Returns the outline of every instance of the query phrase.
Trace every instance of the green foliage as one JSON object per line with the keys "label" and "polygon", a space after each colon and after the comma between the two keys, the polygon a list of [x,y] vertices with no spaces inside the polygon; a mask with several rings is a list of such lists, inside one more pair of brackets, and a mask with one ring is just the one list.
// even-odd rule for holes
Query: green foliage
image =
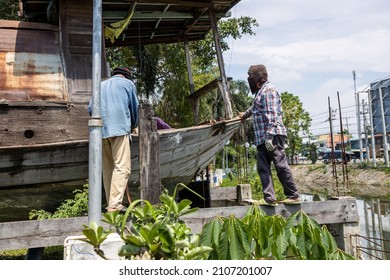
{"label": "green foliage", "polygon": [[21,249],[17,250],[14,250],[0,251],[0,260],[23,260],[25,257],[27,253],[27,249]]}
{"label": "green foliage", "polygon": [[9,20],[20,20],[18,13],[19,9],[19,0],[1,0],[0,9],[0,19]]}
{"label": "green foliage", "polygon": [[[44,252],[42,256],[42,260],[63,260],[63,250],[64,250],[63,246],[53,246],[49,247],[44,247]],[[12,250],[0,251],[0,260],[25,260],[27,255],[28,251],[27,249],[21,249],[17,250]]]}
{"label": "green foliage", "polygon": [[250,258],[250,252],[248,239],[245,230],[244,224],[237,218],[231,215],[227,219],[223,219],[224,222],[221,229],[220,240],[219,246],[217,248],[218,255],[220,259],[241,260]]}
{"label": "green foliage", "polygon": [[253,205],[248,211],[243,219],[238,219],[232,216],[226,219],[220,217],[216,217],[204,225],[200,239],[200,245],[210,246],[214,249],[209,255],[209,259],[220,260],[247,259],[276,259],[280,260],[287,259],[321,260],[350,259],[355,259],[351,256],[338,248],[334,238],[329,232],[325,226],[321,226],[313,219],[306,215],[303,211],[299,211],[292,215],[287,219],[277,215],[270,216],[266,216],[264,211],[257,205]]}
{"label": "green foliage", "polygon": [[89,226],[84,226],[83,234],[87,237],[85,238],[79,239],[81,240],[92,245],[94,247],[94,251],[100,256],[104,259],[106,259],[105,255],[104,257],[104,252],[100,249],[100,245],[106,240],[108,236],[111,232],[109,231],[104,230],[103,227],[99,226],[94,222],[91,222]]}
{"label": "green foliage", "polygon": [[[204,254],[206,254],[212,250],[209,246],[199,246],[199,235],[191,235],[191,229],[187,227],[185,223],[180,220],[181,216],[197,211],[197,208],[190,208],[191,201],[185,199],[178,202],[175,200],[177,188],[186,186],[179,184],[175,189],[173,196],[170,196],[165,189],[160,196],[161,205],[151,205],[148,201],[142,200],[137,200],[132,202],[124,215],[114,212],[105,213],[103,221],[113,226],[119,234],[125,244],[120,248],[119,255],[127,259],[131,259],[137,256],[142,255],[146,252],[152,259],[179,259],[183,260],[198,259],[202,259]],[[93,245],[96,252],[103,257],[104,253],[99,248],[109,231],[104,231],[102,227],[94,227],[94,225],[86,226],[83,232],[86,237],[84,240]],[[127,221],[130,216],[132,220],[131,228],[128,228]]]}
{"label": "green foliage", "polygon": [[307,155],[307,158],[310,159],[312,164],[315,164],[318,159],[319,155],[318,154],[317,145],[314,143],[307,143],[302,146],[302,153],[305,155]]}
{"label": "green foliage", "polygon": [[57,209],[54,213],[49,212],[41,209],[37,210],[34,209],[29,212],[29,220],[35,219],[40,220],[48,219],[63,218],[78,217],[84,215],[88,212],[88,184],[84,184],[83,189],[78,189],[74,190],[75,196],[74,198],[65,200]]}
{"label": "green foliage", "polygon": [[[245,16],[238,18],[230,18],[218,21],[218,28],[220,35],[220,42],[222,50],[225,51],[229,49],[228,42],[227,44],[226,39],[231,38],[235,40],[240,39],[243,35],[247,34],[252,35],[256,35],[251,28],[258,26],[257,20],[249,17]],[[214,47],[213,34],[210,32],[204,40],[195,41],[190,44],[192,52],[195,57],[196,62],[202,70],[207,70],[210,66],[210,62],[215,61],[216,52]]]}
{"label": "green foliage", "polygon": [[236,81],[232,80],[230,83],[231,97],[232,97],[233,105],[234,106],[233,110],[237,112],[244,112],[251,105],[252,101],[252,97],[249,96],[249,91],[250,93],[249,87],[246,81],[242,80],[238,80]]}
{"label": "green foliage", "polygon": [[311,121],[310,114],[304,110],[302,102],[299,99],[299,97],[287,92],[283,92],[281,95],[283,111],[283,121],[285,125],[287,130],[287,135],[289,147],[286,152],[290,157],[298,154],[302,147],[302,139],[300,136],[301,133],[308,135],[310,134],[310,130]]}
{"label": "green foliage", "polygon": [[[301,210],[286,219],[278,215],[267,216],[259,205],[251,205],[243,219],[239,219],[232,215],[226,218],[217,216],[205,224],[200,234],[192,234],[190,229],[180,218],[184,215],[197,211],[197,208],[191,208],[191,202],[186,199],[177,202],[175,198],[178,186],[187,187],[179,183],[171,197],[166,190],[160,196],[161,205],[151,205],[148,201],[138,200],[132,202],[124,215],[118,212],[109,212],[104,214],[103,222],[113,226],[124,242],[118,254],[127,259],[149,258],[154,259],[170,259],[189,260],[196,259],[229,260],[270,259],[329,260],[354,259],[352,256],[339,249],[335,240],[328,230],[326,226],[321,226]],[[111,232],[93,223],[88,226],[84,226],[83,232],[85,236],[82,240],[92,245],[97,254],[105,258],[100,246]],[[128,223],[130,217],[132,222]]]}

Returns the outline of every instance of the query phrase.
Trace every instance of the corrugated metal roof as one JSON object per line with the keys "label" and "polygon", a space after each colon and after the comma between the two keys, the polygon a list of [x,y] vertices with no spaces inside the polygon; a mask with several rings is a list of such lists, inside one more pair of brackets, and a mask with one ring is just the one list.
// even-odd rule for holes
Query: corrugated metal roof
{"label": "corrugated metal roof", "polygon": [[[130,22],[117,40],[112,44],[110,40],[106,39],[106,45],[111,46],[147,44],[156,43],[169,43],[178,42],[186,40],[190,41],[204,38],[211,28],[209,11],[214,9],[217,20],[225,16],[233,6],[237,4],[241,0],[162,0],[156,1],[152,0],[124,1],[106,1],[102,1],[103,9],[103,19],[105,26],[115,22],[123,20],[134,10]],[[23,0],[23,14],[26,19],[39,22],[49,22],[48,10],[50,1]]]}
{"label": "corrugated metal roof", "polygon": [[373,83],[372,82],[370,86],[371,90],[376,90],[380,88],[378,87],[390,87],[390,79],[383,79],[385,80],[381,80]]}

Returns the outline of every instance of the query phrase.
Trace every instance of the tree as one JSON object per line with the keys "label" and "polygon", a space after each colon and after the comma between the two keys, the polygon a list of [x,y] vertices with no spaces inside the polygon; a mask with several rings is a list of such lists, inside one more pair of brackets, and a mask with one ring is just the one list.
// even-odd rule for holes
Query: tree
{"label": "tree", "polygon": [[[235,40],[242,38],[243,34],[256,35],[252,29],[254,27],[259,25],[256,20],[252,18],[244,16],[239,18],[230,18],[218,21],[218,28],[220,36],[220,42],[222,50],[223,51],[229,50],[229,46],[225,39],[232,37]],[[215,62],[216,50],[215,52],[213,37],[211,31],[204,40],[197,41],[191,42],[191,49],[197,64],[199,65],[200,69],[207,70],[212,66],[209,62]]]}
{"label": "tree", "polygon": [[[155,103],[155,112],[169,124],[176,127],[181,127],[193,125],[193,113],[191,109],[191,100],[186,97],[190,95],[189,86],[189,82],[184,47],[182,43],[176,44],[164,44],[158,45],[138,46],[131,48],[123,48],[122,51],[130,53],[121,54],[118,52],[119,48],[109,52],[107,56],[111,66],[123,66],[123,60],[127,63],[136,61],[136,68],[139,70],[134,71],[134,75],[137,80],[137,86],[139,93]],[[211,31],[204,40],[192,42],[189,44],[192,61],[193,80],[195,85],[195,89],[198,89],[217,77],[219,77],[219,73],[215,56],[215,51]],[[255,19],[246,17],[224,19],[218,23],[221,40],[222,50],[230,49],[225,41],[229,37],[235,39],[239,39],[244,34],[249,34],[253,35],[252,27],[258,25]],[[204,122],[222,115],[223,112],[222,99],[217,90],[215,90],[201,98],[200,103],[199,122]],[[135,60],[129,60],[128,57],[135,57]]]}
{"label": "tree", "polygon": [[19,0],[1,0],[0,9],[0,19],[9,20],[20,20],[18,13],[19,9]]}
{"label": "tree", "polygon": [[296,96],[291,93],[287,92],[283,92],[281,95],[283,111],[283,120],[285,127],[286,125],[288,142],[289,148],[285,151],[290,158],[297,154],[301,150],[302,146],[302,139],[299,134],[304,134],[309,135],[309,130],[311,123],[311,119],[309,113],[304,110],[303,105],[298,96]]}

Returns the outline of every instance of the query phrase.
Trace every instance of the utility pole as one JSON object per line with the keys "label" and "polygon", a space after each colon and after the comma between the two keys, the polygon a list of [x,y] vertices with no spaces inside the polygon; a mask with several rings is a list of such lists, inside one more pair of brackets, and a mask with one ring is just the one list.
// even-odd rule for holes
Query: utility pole
{"label": "utility pole", "polygon": [[356,106],[357,121],[358,127],[359,146],[360,152],[360,161],[362,164],[363,160],[363,156],[362,137],[361,129],[360,110],[360,105],[359,94],[356,90],[356,73],[354,69],[352,72],[354,83],[355,100]]}
{"label": "utility pole", "polygon": [[367,128],[366,117],[367,110],[366,109],[366,105],[364,101],[364,99],[362,99],[363,121],[364,132],[365,138],[365,142],[366,152],[367,160],[370,161],[370,154],[368,142]]}
{"label": "utility pole", "polygon": [[385,163],[386,167],[389,167],[389,160],[388,149],[387,134],[387,130],[385,117],[384,104],[383,93],[383,89],[380,85],[379,90],[379,97],[381,113],[382,126],[383,132],[383,141],[384,155]]}

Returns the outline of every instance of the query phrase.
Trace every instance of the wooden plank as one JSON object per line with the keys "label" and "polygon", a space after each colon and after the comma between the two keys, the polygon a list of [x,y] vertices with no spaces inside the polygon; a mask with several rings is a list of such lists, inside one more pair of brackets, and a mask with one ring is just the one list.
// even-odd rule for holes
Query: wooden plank
{"label": "wooden plank", "polygon": [[[69,236],[81,235],[83,226],[88,223],[87,217],[80,217],[76,218],[59,219],[36,221],[28,221],[5,223],[0,223],[0,250],[5,250],[29,248],[44,247],[59,245],[63,245],[65,238]],[[280,215],[286,218],[300,210],[301,210],[321,224],[351,224],[356,225],[359,220],[356,199],[352,198],[345,199],[311,202],[305,202],[299,205],[278,205],[277,207],[261,206],[267,215]],[[233,207],[203,208],[195,212],[181,218],[191,228],[193,233],[197,233],[201,232],[203,225],[217,216],[226,217],[233,215],[239,218],[244,217],[250,206],[237,206]]]}
{"label": "wooden plank", "polygon": [[52,220],[30,221],[4,223],[0,224],[1,231],[0,236],[1,234],[0,250],[20,249],[27,248],[47,247],[50,246],[62,245],[66,237],[67,236],[80,235],[82,232],[82,224],[88,224],[88,217],[83,217],[79,218],[59,219]]}
{"label": "wooden plank", "polygon": [[217,88],[218,86],[218,79],[216,78],[205,85],[199,89],[195,91],[195,92],[188,96],[186,97],[193,99],[198,98],[207,93]]}
{"label": "wooden plank", "polygon": [[[218,82],[222,82],[222,79],[220,78],[215,78],[215,79],[211,81],[202,87],[198,89],[188,96],[187,97],[187,98],[192,99],[196,99],[204,95],[217,88],[218,88]],[[231,81],[232,79],[233,78],[229,77],[228,76],[227,81]]]}

